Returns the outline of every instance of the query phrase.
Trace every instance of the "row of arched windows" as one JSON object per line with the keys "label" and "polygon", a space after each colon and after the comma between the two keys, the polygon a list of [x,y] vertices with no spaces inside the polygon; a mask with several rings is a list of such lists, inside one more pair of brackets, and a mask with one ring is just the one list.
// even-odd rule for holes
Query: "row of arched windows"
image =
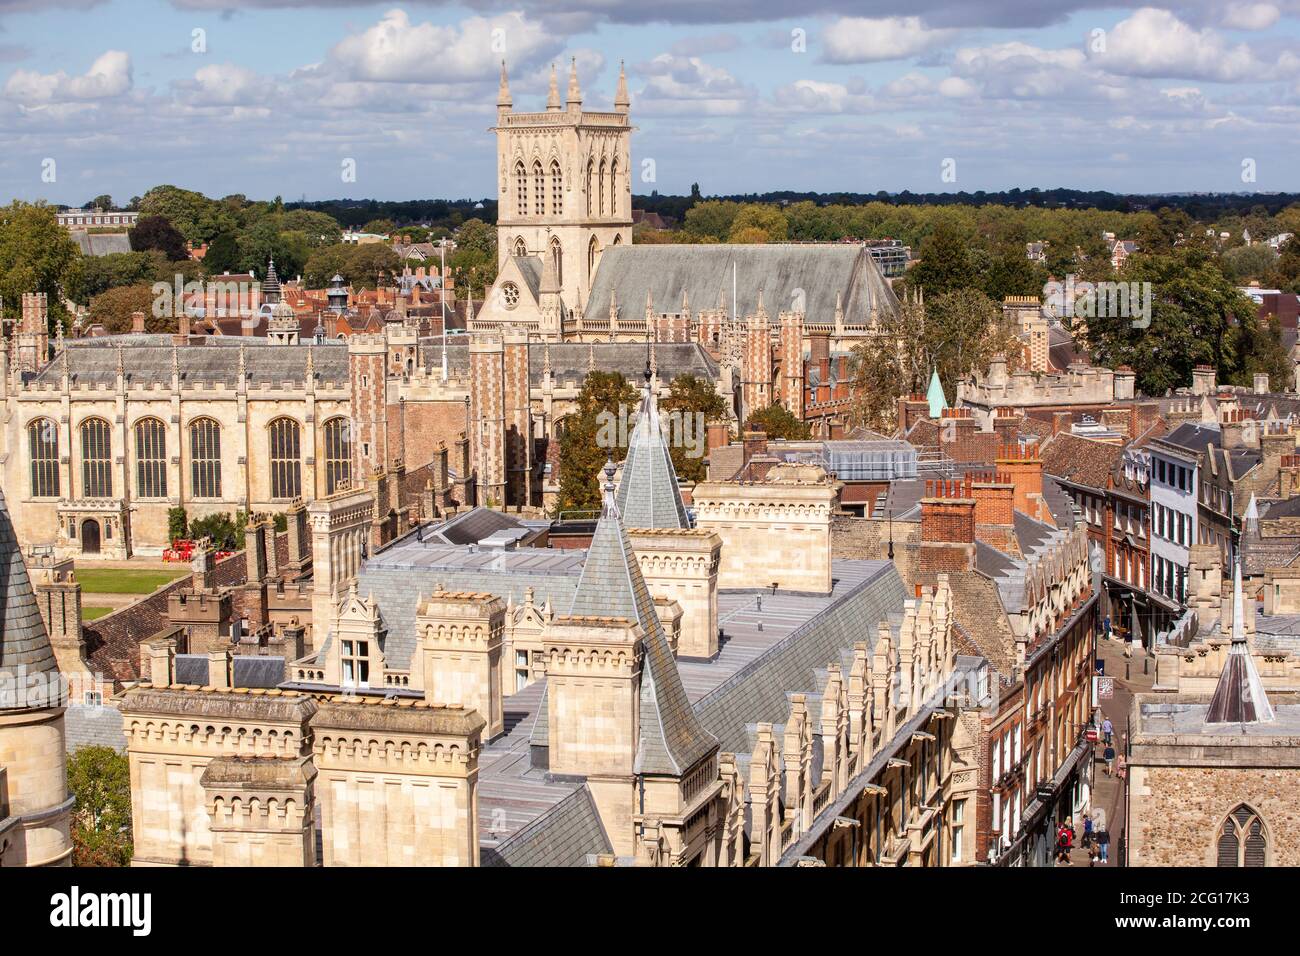
{"label": "row of arched windows", "polygon": [[617,189],[619,166],[617,157],[608,163],[603,157],[597,164],[594,158],[588,161],[586,172],[586,213],[587,217],[615,215],[617,211]]}
{"label": "row of arched windows", "polygon": [[[530,204],[530,172],[521,159],[515,166],[516,213],[519,216],[528,216],[531,211],[534,216],[545,216],[548,192],[547,185],[547,175],[540,160],[534,160],[531,172],[531,208]],[[563,177],[559,161],[554,159],[549,166],[550,190],[550,214],[560,216],[563,206]]]}
{"label": "row of arched windows", "polygon": [[[146,417],[136,422],[132,430],[135,452],[135,496],[144,500],[168,497],[167,428],[161,420]],[[86,418],[78,427],[82,497],[113,498],[112,432],[109,423],[101,418]],[[268,445],[272,499],[290,499],[301,496],[301,425],[291,418],[277,418],[268,425]],[[222,498],[221,424],[210,418],[197,418],[188,426],[192,498]],[[53,419],[36,419],[27,425],[32,497],[55,498],[61,496],[59,434]],[[340,417],[325,421],[323,428],[326,494],[350,485],[352,465],[352,429],[348,420]]]}

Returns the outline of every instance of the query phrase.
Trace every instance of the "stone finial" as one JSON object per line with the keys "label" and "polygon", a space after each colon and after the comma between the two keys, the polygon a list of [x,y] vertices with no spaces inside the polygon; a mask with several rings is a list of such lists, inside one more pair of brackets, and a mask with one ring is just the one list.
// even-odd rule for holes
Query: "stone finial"
{"label": "stone finial", "polygon": [[572,108],[580,108],[582,103],[582,97],[579,85],[576,66],[576,58],[572,56],[568,82],[567,105]]}
{"label": "stone finial", "polygon": [[507,70],[504,58],[501,63],[500,78],[498,100],[498,107],[502,109],[510,109],[512,106],[512,100],[509,88]]}
{"label": "stone finial", "polygon": [[547,111],[559,111],[562,106],[559,96],[557,73],[554,63],[552,63],[550,73],[547,106]]}
{"label": "stone finial", "polygon": [[624,62],[620,60],[618,83],[614,103],[615,108],[617,112],[626,113],[630,110],[630,97],[628,91]]}

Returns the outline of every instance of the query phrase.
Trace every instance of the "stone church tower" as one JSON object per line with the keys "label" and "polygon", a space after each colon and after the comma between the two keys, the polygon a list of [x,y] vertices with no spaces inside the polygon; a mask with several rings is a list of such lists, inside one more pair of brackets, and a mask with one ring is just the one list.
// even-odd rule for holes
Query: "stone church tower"
{"label": "stone church tower", "polygon": [[5,500],[0,492],[0,867],[68,865],[72,850],[69,827],[72,802],[67,789],[64,719],[65,689],[14,532]]}
{"label": "stone church tower", "polygon": [[632,242],[631,188],[629,98],[623,68],[620,72],[613,112],[585,112],[575,64],[571,64],[566,97],[562,102],[553,66],[545,112],[515,112],[503,62],[498,101],[497,145],[498,163],[498,266],[504,266],[509,257],[535,257],[556,271],[563,305],[568,311],[582,307],[602,252],[610,246]]}

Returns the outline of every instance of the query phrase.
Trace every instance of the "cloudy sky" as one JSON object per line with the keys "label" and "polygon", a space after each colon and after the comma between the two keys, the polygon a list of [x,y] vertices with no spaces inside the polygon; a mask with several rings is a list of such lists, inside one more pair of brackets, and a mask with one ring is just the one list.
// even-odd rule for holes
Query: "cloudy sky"
{"label": "cloudy sky", "polygon": [[[1132,192],[1207,190],[1300,191],[1300,0],[1193,0],[1157,7],[1073,0],[895,0],[485,0],[364,4],[338,0],[0,0],[0,195],[78,205],[105,191],[122,201],[164,181],[219,195],[285,199],[475,197],[492,194],[495,156],[492,138],[499,60],[508,61],[516,109],[542,109],[549,64],[576,58],[587,108],[610,108],[620,59],[627,63],[634,121],[633,160],[644,177],[636,192],[684,193],[697,180],[706,194],[770,190],[933,191],[1065,186]],[[344,160],[355,161],[355,182],[343,182]]]}

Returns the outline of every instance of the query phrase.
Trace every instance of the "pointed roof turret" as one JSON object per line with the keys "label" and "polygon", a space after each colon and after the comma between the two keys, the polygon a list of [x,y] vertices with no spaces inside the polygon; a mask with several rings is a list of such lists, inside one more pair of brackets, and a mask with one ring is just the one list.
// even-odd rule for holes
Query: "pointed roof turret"
{"label": "pointed roof turret", "polygon": [[613,462],[606,464],[602,510],[569,612],[570,616],[619,617],[639,624],[643,631],[644,660],[640,697],[640,739],[635,765],[636,773],[681,775],[717,746],[717,740],[700,725],[688,698],[639,565],[621,521],[613,485]]}
{"label": "pointed roof turret", "polygon": [[1221,674],[1205,718],[1206,724],[1246,724],[1274,721],[1274,711],[1264,689],[1245,636],[1244,625],[1244,604],[1240,561],[1234,563],[1234,578],[1232,640]]}
{"label": "pointed roof turret", "polygon": [[558,81],[556,67],[552,62],[550,74],[547,107],[547,111],[560,111],[562,108],[558,90]]}
{"label": "pointed roof turret", "polygon": [[927,392],[927,400],[929,404],[929,414],[931,418],[940,418],[943,411],[949,407],[936,369],[932,371],[932,375]]}
{"label": "pointed roof turret", "polygon": [[279,303],[281,294],[281,286],[276,272],[273,257],[269,261],[266,275],[261,286],[262,298],[263,302],[272,304]]}
{"label": "pointed roof turret", "polygon": [[630,527],[684,529],[690,527],[668,446],[664,439],[652,382],[653,362],[648,352],[641,408],[628,443],[628,448],[617,493],[617,506],[625,524]]}
{"label": "pointed roof turret", "polygon": [[58,676],[58,668],[36,600],[2,491],[0,491],[0,712],[60,705],[63,701],[62,680],[51,679]]}
{"label": "pointed roof turret", "polygon": [[620,59],[620,64],[618,82],[614,104],[616,112],[625,113],[629,112],[630,108],[630,101],[625,72],[624,63]]}
{"label": "pointed roof turret", "polygon": [[576,57],[572,57],[568,81],[567,104],[570,108],[580,108],[582,103],[582,97],[579,85],[576,67]]}
{"label": "pointed roof turret", "polygon": [[498,102],[498,107],[502,109],[510,109],[512,106],[512,100],[509,88],[507,70],[504,58],[501,63]]}

